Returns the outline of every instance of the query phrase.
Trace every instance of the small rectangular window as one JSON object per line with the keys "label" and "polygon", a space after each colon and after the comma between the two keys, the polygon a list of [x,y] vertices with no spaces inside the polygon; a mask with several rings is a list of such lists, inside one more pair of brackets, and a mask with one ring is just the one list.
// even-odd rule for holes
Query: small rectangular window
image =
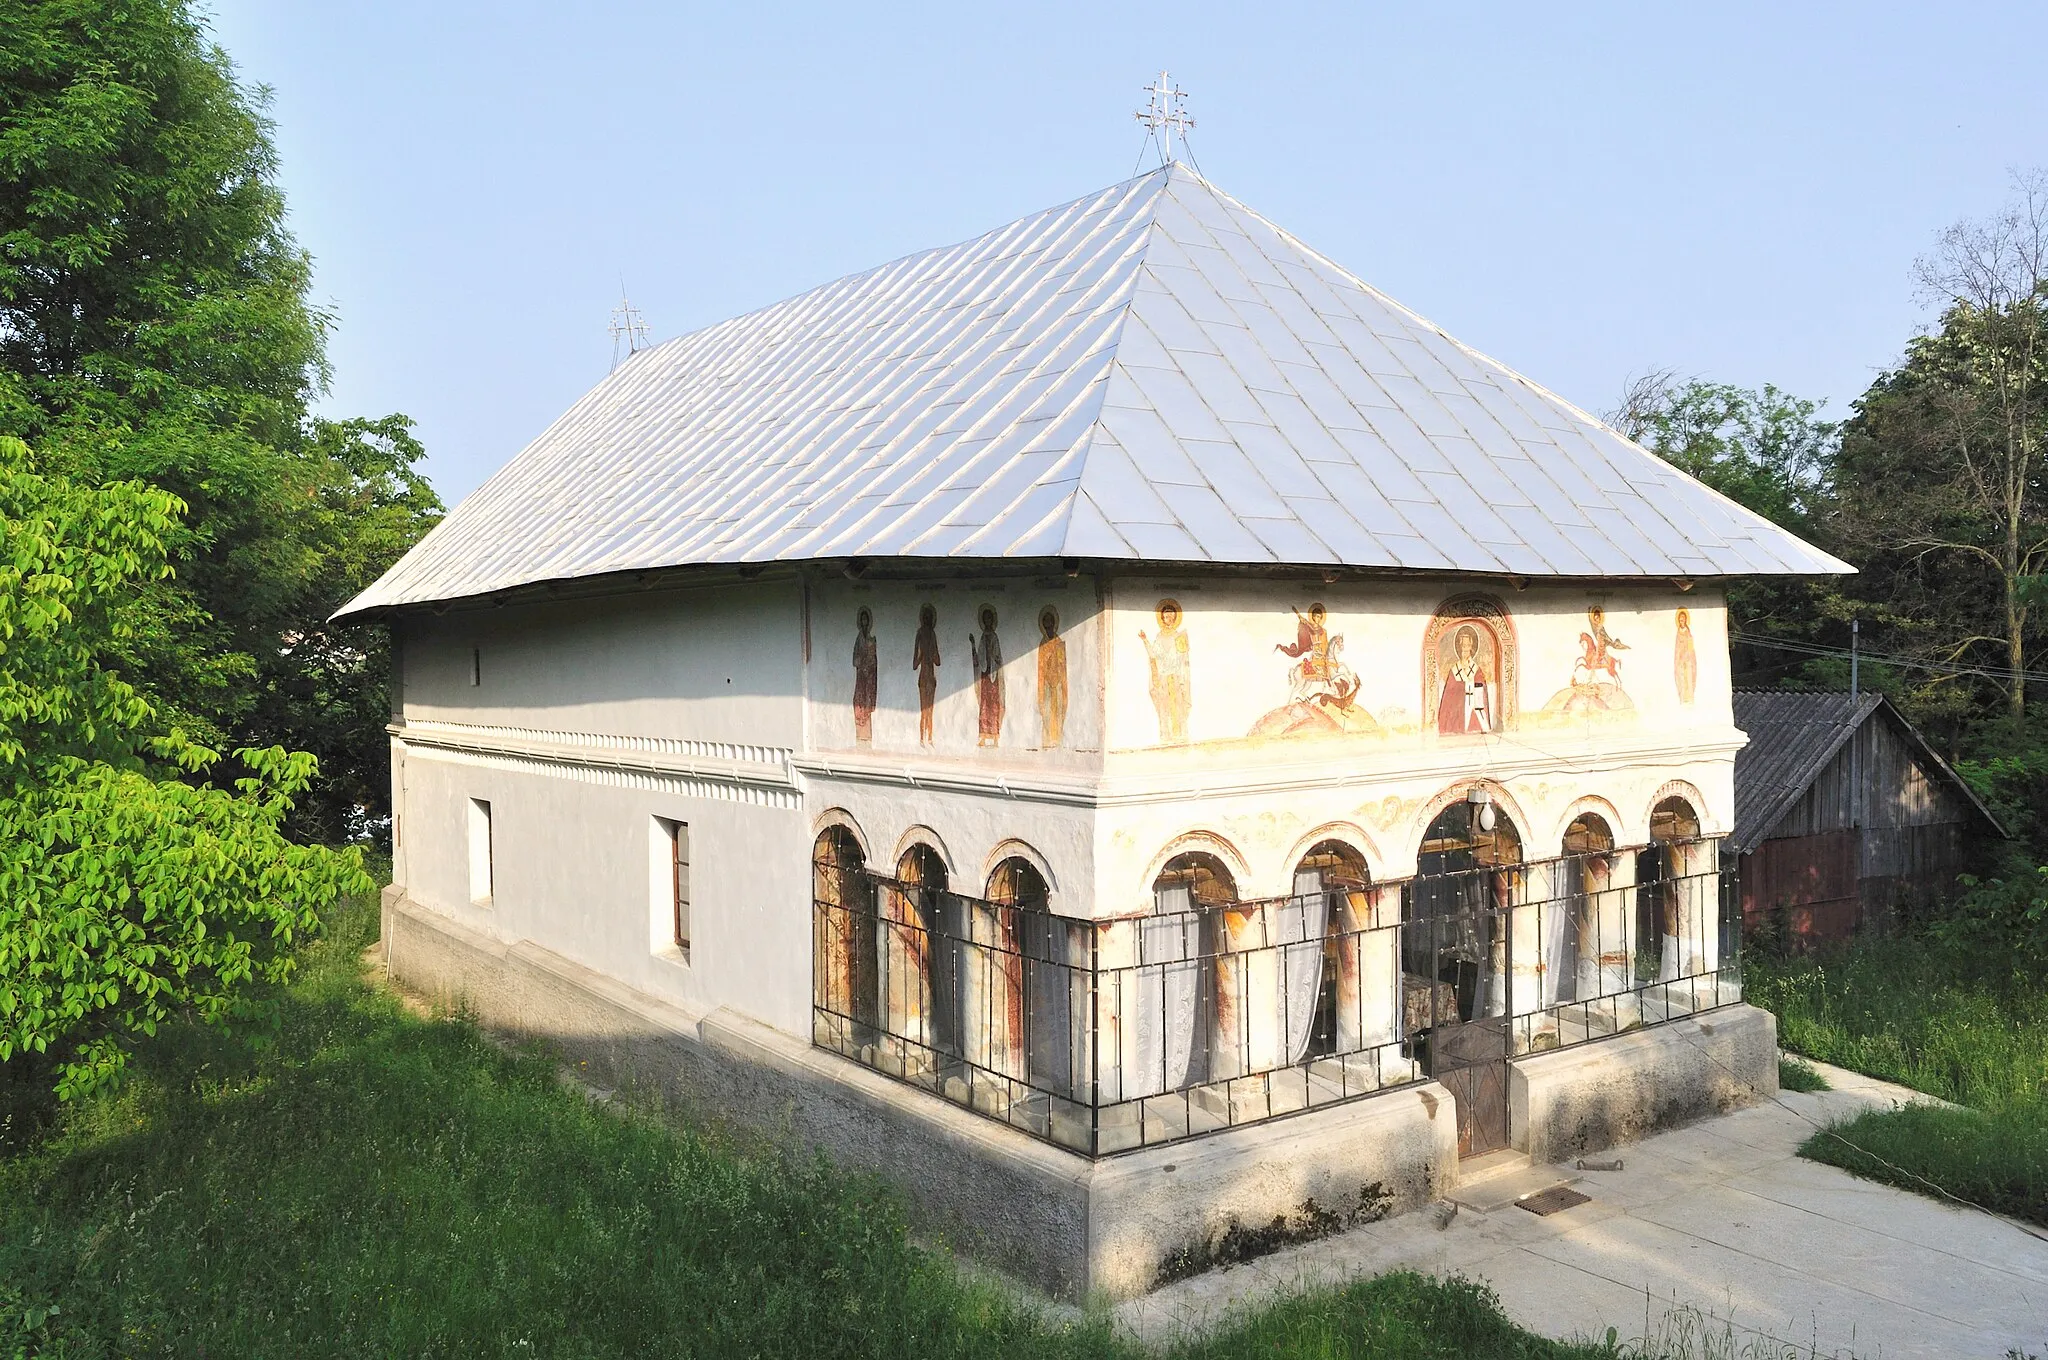
{"label": "small rectangular window", "polygon": [[469,684],[473,687],[480,687],[481,681],[481,657],[480,648],[472,648]]}
{"label": "small rectangular window", "polygon": [[470,892],[473,903],[487,906],[493,898],[493,848],[491,804],[487,800],[471,799],[469,803],[469,856]]}
{"label": "small rectangular window", "polygon": [[691,947],[689,828],[687,823],[666,822],[669,853],[668,895],[673,929],[672,942],[687,960]]}

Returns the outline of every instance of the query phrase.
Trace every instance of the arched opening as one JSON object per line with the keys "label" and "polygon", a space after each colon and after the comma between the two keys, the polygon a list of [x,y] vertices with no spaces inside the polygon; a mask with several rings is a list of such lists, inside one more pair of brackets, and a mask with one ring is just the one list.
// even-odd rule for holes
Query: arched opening
{"label": "arched opening", "polygon": [[1595,812],[1584,812],[1571,821],[1563,836],[1561,899],[1542,921],[1543,979],[1543,1005],[1552,1007],[1602,995],[1605,989],[1600,974],[1601,958],[1618,947],[1623,922],[1607,920],[1602,908],[1609,905],[1614,873],[1614,833],[1607,820]]}
{"label": "arched opening", "polygon": [[1511,918],[1520,894],[1522,839],[1512,820],[1480,788],[1442,810],[1428,825],[1418,856],[1418,872],[1410,882],[1402,935],[1402,1019],[1411,1055],[1452,1092],[1456,1105],[1460,1156],[1474,1156],[1507,1145],[1509,1130],[1507,1087],[1510,987],[1513,965]]}
{"label": "arched opening", "polygon": [[1363,857],[1356,849],[1340,841],[1328,840],[1313,845],[1294,868],[1292,895],[1282,913],[1279,932],[1283,951],[1281,996],[1288,1062],[1356,1050],[1364,1001],[1360,991],[1360,951],[1357,933],[1371,927],[1370,875]]}
{"label": "arched opening", "polygon": [[813,851],[815,1036],[820,1043],[854,1057],[874,1042],[878,1022],[877,929],[875,887],[866,871],[860,846],[852,832],[843,826],[829,826],[816,837]]}
{"label": "arched opening", "polygon": [[936,1078],[945,1059],[960,1055],[959,941],[962,935],[958,899],[950,893],[946,865],[933,847],[917,842],[904,851],[897,864],[895,877],[882,894],[881,986],[886,1031],[904,1042],[902,1058],[905,1076]]}
{"label": "arched opening", "polygon": [[1636,980],[1640,982],[1668,982],[1682,975],[1688,932],[1686,902],[1697,886],[1691,873],[1701,832],[1700,819],[1688,800],[1671,796],[1655,804],[1650,821],[1651,844],[1637,855],[1636,919],[1634,923]]}
{"label": "arched opening", "polygon": [[967,1056],[971,1062],[1020,1081],[1026,1078],[1030,1032],[1034,1019],[1029,1001],[1032,946],[1043,949],[1049,918],[1049,889],[1037,867],[1019,855],[1002,860],[991,873],[982,902],[974,907],[972,966],[967,994]]}
{"label": "arched opening", "polygon": [[1511,819],[1493,804],[1459,800],[1438,813],[1425,831],[1404,917],[1403,959],[1405,1028],[1411,1035],[1445,1022],[1465,1022],[1505,1012],[1508,938],[1504,916],[1512,897],[1516,871],[1523,859],[1521,835]]}
{"label": "arched opening", "polygon": [[1125,1097],[1175,1090],[1210,1078],[1216,999],[1214,959],[1225,931],[1223,917],[1239,900],[1234,876],[1220,858],[1208,852],[1194,851],[1175,856],[1162,867],[1153,884],[1153,912],[1138,922],[1137,968],[1130,970],[1131,993],[1127,1001],[1136,1009],[1124,1013],[1132,1051],[1126,1055],[1123,1077]]}

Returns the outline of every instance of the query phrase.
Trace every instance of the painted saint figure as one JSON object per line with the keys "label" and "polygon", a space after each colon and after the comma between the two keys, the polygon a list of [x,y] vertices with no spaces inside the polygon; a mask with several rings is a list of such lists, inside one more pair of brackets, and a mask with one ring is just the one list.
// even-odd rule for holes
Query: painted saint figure
{"label": "painted saint figure", "polygon": [[1296,661],[1288,671],[1289,702],[1261,716],[1247,734],[1252,737],[1323,735],[1374,731],[1378,726],[1371,716],[1353,703],[1360,686],[1356,672],[1341,659],[1345,637],[1329,631],[1326,606],[1313,602],[1306,615],[1293,609],[1297,635],[1292,643],[1275,643],[1274,650]]}
{"label": "painted saint figure", "polygon": [[1298,661],[1291,675],[1293,696],[1296,702],[1304,701],[1324,682],[1331,678],[1331,639],[1327,629],[1327,613],[1324,605],[1319,602],[1312,604],[1306,617],[1296,608],[1297,636],[1293,644],[1275,644],[1275,650]]}
{"label": "painted saint figure", "polygon": [[1595,604],[1588,608],[1589,631],[1581,633],[1582,659],[1575,667],[1574,682],[1592,684],[1611,683],[1619,689],[1621,661],[1613,652],[1629,650],[1628,645],[1611,635],[1606,626],[1603,606]]}
{"label": "painted saint figure", "polygon": [[1586,719],[1625,715],[1634,711],[1634,704],[1622,687],[1621,676],[1622,659],[1616,654],[1629,650],[1628,644],[1615,637],[1606,627],[1604,607],[1593,603],[1587,610],[1588,627],[1578,635],[1582,654],[1574,661],[1569,684],[1551,697],[1542,710],[1550,719]]}
{"label": "painted saint figure", "polygon": [[1698,664],[1694,638],[1690,627],[1689,610],[1681,607],[1676,614],[1677,633],[1674,648],[1674,679],[1679,699],[1682,704],[1689,705],[1694,702],[1697,684]]}
{"label": "painted saint figure", "polygon": [[1159,602],[1155,609],[1160,631],[1155,639],[1142,630],[1138,632],[1147,652],[1150,675],[1150,691],[1159,727],[1160,744],[1186,744],[1186,728],[1191,696],[1188,635],[1181,628],[1182,610],[1177,601],[1166,599]]}
{"label": "painted saint figure", "polygon": [[878,672],[877,645],[873,633],[873,618],[870,608],[862,607],[857,612],[857,634],[853,648],[853,664],[854,680],[852,700],[854,719],[855,739],[858,744],[869,744],[872,740],[872,721],[878,694]]}
{"label": "painted saint figure", "polygon": [[919,612],[919,627],[914,639],[913,668],[917,671],[920,707],[919,738],[922,745],[929,746],[934,743],[933,715],[937,686],[937,668],[941,665],[940,651],[936,631],[936,607],[928,603],[921,606]]}
{"label": "painted saint figure", "polygon": [[1059,635],[1059,622],[1056,610],[1048,605],[1039,616],[1041,639],[1036,649],[1038,706],[1041,726],[1040,744],[1043,749],[1057,748],[1062,744],[1064,720],[1068,705],[1067,645]]}
{"label": "painted saint figure", "polygon": [[998,746],[1004,712],[1004,699],[1001,670],[1002,658],[997,629],[997,615],[992,606],[983,605],[977,614],[981,629],[978,641],[970,632],[970,657],[976,681],[979,711],[978,746],[989,747]]}
{"label": "painted saint figure", "polygon": [[1443,734],[1491,733],[1496,729],[1493,717],[1492,682],[1485,660],[1480,654],[1479,635],[1474,625],[1466,624],[1459,627],[1454,637],[1454,659],[1446,673],[1437,707],[1437,730]]}

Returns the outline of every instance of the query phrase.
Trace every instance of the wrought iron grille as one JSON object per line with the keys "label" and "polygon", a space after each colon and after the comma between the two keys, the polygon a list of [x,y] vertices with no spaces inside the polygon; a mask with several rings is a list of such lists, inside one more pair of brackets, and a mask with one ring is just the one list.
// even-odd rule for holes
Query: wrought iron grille
{"label": "wrought iron grille", "polygon": [[1740,1000],[1738,900],[1709,840],[1435,874],[1381,884],[1098,921],[1056,916],[1039,905],[993,902],[825,861],[816,867],[814,1041],[823,1047],[1063,1147],[1095,1157],[1366,1096],[1430,1077],[1441,1057],[1432,1047],[1455,1028],[1486,1021],[1503,1030],[1509,1057],[1595,1040]]}

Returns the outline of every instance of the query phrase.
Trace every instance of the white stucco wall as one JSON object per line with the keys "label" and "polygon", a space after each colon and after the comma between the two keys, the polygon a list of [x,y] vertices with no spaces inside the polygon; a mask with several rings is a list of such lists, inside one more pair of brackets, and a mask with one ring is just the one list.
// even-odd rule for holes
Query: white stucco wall
{"label": "white stucco wall", "polygon": [[[395,880],[414,902],[506,943],[527,939],[694,1012],[725,1005],[793,1033],[808,1031],[810,827],[789,764],[803,739],[801,589],[791,581],[412,617],[402,627],[401,735],[394,739]],[[672,946],[671,906],[650,865],[655,817],[689,825],[693,938],[687,963]],[[491,803],[494,892],[487,906],[471,901],[467,819],[472,798]]]}
{"label": "white stucco wall", "polygon": [[[1717,591],[1659,586],[1503,589],[1496,583],[1428,580],[1322,584],[1117,577],[1105,585],[1107,745],[1095,856],[1094,915],[1146,911],[1150,881],[1173,848],[1208,848],[1234,868],[1243,897],[1286,894],[1298,857],[1319,839],[1338,839],[1360,851],[1379,880],[1412,874],[1422,831],[1446,799],[1479,777],[1494,786],[1533,858],[1558,854],[1564,828],[1579,810],[1599,811],[1623,845],[1647,841],[1650,809],[1659,798],[1676,793],[1695,805],[1709,834],[1725,830],[1732,815],[1732,756],[1744,738],[1732,727],[1724,602]],[[1496,606],[1513,664],[1500,665],[1497,730],[1479,735],[1440,735],[1424,656],[1432,622],[1446,603],[1476,596]],[[1291,658],[1275,648],[1301,642],[1301,621],[1317,604],[1353,695],[1349,730],[1273,731],[1289,721]],[[1154,654],[1165,600],[1177,602],[1188,665],[1184,741],[1174,742],[1154,682]],[[1601,673],[1627,697],[1606,711],[1564,711],[1598,606],[1619,674]],[[1686,613],[1696,674],[1690,703],[1680,700],[1676,660],[1679,610]]]}
{"label": "white stucco wall", "polygon": [[[1709,588],[1509,589],[1446,580],[1320,584],[1019,574],[1006,579],[866,583],[828,575],[407,618],[401,629],[403,725],[394,741],[396,880],[414,902],[506,943],[526,939],[692,1011],[727,1006],[796,1035],[808,1034],[811,938],[810,845],[824,823],[854,826],[875,869],[889,869],[913,839],[938,848],[958,889],[978,893],[1003,855],[1021,853],[1046,873],[1058,913],[1100,918],[1143,912],[1158,865],[1178,847],[1214,848],[1234,868],[1244,897],[1287,893],[1295,861],[1318,838],[1353,844],[1382,881],[1411,874],[1423,825],[1475,777],[1489,781],[1532,857],[1552,856],[1573,813],[1598,809],[1624,844],[1646,841],[1650,806],[1673,791],[1695,804],[1711,834],[1727,827],[1734,751],[1722,600]],[[1425,685],[1423,643],[1444,600],[1480,590],[1495,598],[1513,639],[1516,719],[1484,735],[1439,735]],[[1297,614],[1320,602],[1355,693],[1350,730],[1276,732],[1271,715],[1287,707]],[[1164,744],[1142,630],[1156,637],[1161,598],[1182,603],[1190,682],[1185,743]],[[666,911],[650,869],[653,818],[690,825],[693,939],[687,964],[664,946]],[[1571,682],[1591,603],[1601,604],[1627,707],[1592,716],[1544,711]],[[994,608],[1003,649],[1004,719],[986,744],[968,647],[983,607]],[[1067,711],[1060,742],[1048,744],[1039,696],[1038,616],[1054,608],[1067,657]],[[941,657],[931,743],[920,742],[914,640],[922,607],[932,606]],[[857,740],[853,717],[855,617],[871,613],[878,697],[869,739]],[[491,803],[494,893],[486,906],[470,901],[469,800]],[[1692,703],[1680,701],[1674,664],[1677,610],[1689,616],[1698,672]]]}

